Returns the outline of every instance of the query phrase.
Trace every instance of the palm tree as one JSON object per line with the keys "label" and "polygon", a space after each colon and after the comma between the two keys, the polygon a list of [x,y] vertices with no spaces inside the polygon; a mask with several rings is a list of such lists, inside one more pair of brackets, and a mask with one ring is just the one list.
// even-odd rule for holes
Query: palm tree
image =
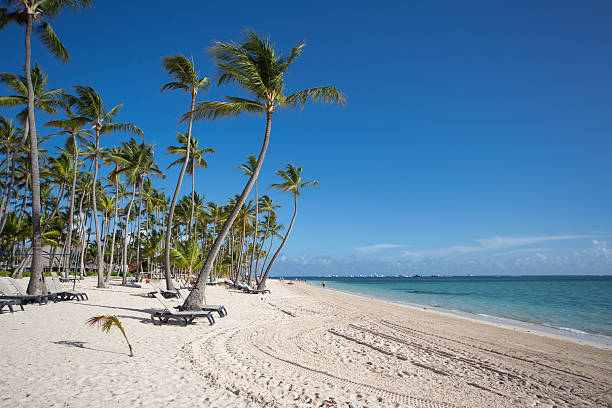
{"label": "palm tree", "polygon": [[[102,233],[104,237],[103,242],[102,249],[102,253],[103,263],[105,263],[104,259],[106,252],[106,246],[108,239],[109,234],[108,231],[110,223],[110,215],[117,208],[117,204],[114,197],[107,195],[104,190],[101,190],[101,194],[98,198],[98,206],[103,214],[102,225]],[[105,281],[109,280],[108,279],[108,273],[105,277]]]}
{"label": "palm tree", "polygon": [[10,210],[11,201],[13,193],[15,178],[15,167],[18,156],[18,152],[20,149],[18,141],[21,130],[15,127],[12,121],[4,117],[0,117],[0,149],[6,153],[6,172],[5,179],[6,187],[2,196],[2,200],[0,204],[0,234],[2,232],[7,220]]}
{"label": "palm tree", "polygon": [[267,262],[273,246],[274,239],[275,237],[283,239],[283,237],[280,233],[280,231],[284,230],[284,225],[277,223],[277,218],[275,212],[270,216],[266,216],[265,219],[267,227],[264,233],[262,241],[262,248],[267,238],[270,238],[270,243],[267,251],[265,251],[265,257],[263,261],[261,271],[257,279],[257,285],[262,280]]}
{"label": "palm tree", "polygon": [[[266,228],[263,232],[262,242],[260,246],[263,248],[268,232],[270,228],[270,221],[276,217],[276,212],[274,211],[282,206],[274,204],[272,199],[268,195],[264,195],[259,199],[258,206],[263,214],[265,211],[267,214],[265,221]],[[257,276],[258,270],[258,266],[260,255],[258,252],[256,259],[255,266],[255,273]],[[263,273],[263,267],[262,270]]]}
{"label": "palm tree", "polygon": [[115,164],[115,168],[110,173],[108,179],[115,187],[115,200],[113,230],[111,245],[110,262],[108,272],[104,281],[108,281],[112,272],[114,263],[114,253],[118,219],[119,201],[119,188],[120,178],[118,173],[119,163],[114,158],[121,154],[121,149],[117,147],[105,149],[104,157],[107,162]]}
{"label": "palm tree", "polygon": [[[193,111],[197,94],[200,89],[205,91],[208,87],[209,83],[209,78],[205,77],[200,78],[200,73],[196,70],[193,59],[189,60],[183,55],[165,57],[162,66],[167,70],[173,81],[162,86],[161,91],[168,90],[181,90],[191,95],[190,111]],[[170,274],[170,245],[172,221],[176,204],[181,187],[183,178],[190,158],[191,138],[193,118],[190,118],[189,121],[186,140],[186,152],[168,214],[166,225],[165,247],[164,258],[164,266],[166,277],[166,282],[167,290],[174,290],[173,284]]]}
{"label": "palm tree", "polygon": [[[34,93],[34,107],[47,114],[57,114],[60,107],[64,107],[65,103],[61,100],[64,94],[64,89],[57,89],[47,90],[47,85],[48,77],[36,63],[34,68],[31,69],[31,76]],[[23,137],[22,143],[24,143],[29,131],[28,114],[28,94],[26,77],[5,72],[0,74],[0,82],[4,83],[8,88],[14,92],[14,95],[0,97],[0,106],[24,106],[24,109],[17,114],[17,117],[24,126],[25,131]]]}
{"label": "palm tree", "polygon": [[178,267],[187,271],[187,281],[186,285],[189,285],[193,272],[201,267],[204,261],[201,249],[197,242],[197,239],[192,238],[178,243],[176,248],[171,248],[171,257],[172,263]]}
{"label": "palm tree", "polygon": [[[48,169],[43,172],[44,176],[49,178],[51,180],[56,182],[59,189],[57,200],[51,215],[50,218],[54,216],[59,207],[60,202],[63,197],[66,185],[69,185],[72,180],[73,172],[73,163],[69,157],[65,154],[62,154],[58,157],[51,157]],[[49,186],[50,184],[45,185]]]}
{"label": "palm tree", "polygon": [[[250,262],[250,270],[248,280],[248,284],[251,285],[251,281],[253,266],[253,259],[255,250],[257,245],[256,245],[258,229],[259,200],[258,197],[258,187],[257,180],[255,180],[255,224],[253,232],[253,249],[251,253]],[[254,155],[247,156],[247,162],[242,165],[238,166],[238,168],[243,170],[245,175],[252,176],[255,168],[257,164],[257,159]]]}
{"label": "palm tree", "polygon": [[38,149],[34,105],[34,90],[31,75],[31,36],[34,25],[39,33],[42,44],[57,58],[64,62],[69,62],[68,53],[46,18],[56,16],[66,8],[77,9],[82,7],[86,8],[91,4],[91,0],[5,0],[8,5],[17,7],[0,8],[0,29],[10,21],[26,27],[25,40],[25,70],[28,99],[28,120],[30,144],[30,161],[32,177],[31,187],[32,191],[32,252],[31,275],[27,290],[27,294],[40,294],[44,288],[44,282],[42,272],[42,234],[40,220],[40,183]]}
{"label": "palm tree", "polygon": [[[68,222],[68,230],[64,248],[64,254],[67,251],[71,252],[72,235],[73,225],[77,175],[79,163],[78,157],[80,153],[77,139],[91,135],[91,131],[83,129],[85,121],[76,117],[72,112],[67,110],[68,119],[49,121],[44,126],[53,127],[61,130],[53,135],[64,135],[68,134],[71,136],[72,144],[67,146],[67,150],[71,150],[73,157],[73,171],[71,187]],[[69,262],[70,254],[65,260],[63,270],[64,277],[67,278],[70,266]]]}
{"label": "palm tree", "polygon": [[[139,184],[139,202],[136,252],[137,269],[141,267],[140,262],[140,242],[141,220],[142,192],[144,179],[149,176],[163,175],[154,161],[153,145],[148,145],[144,143],[138,144],[132,137],[129,142],[122,142],[122,151],[120,155],[113,155],[113,160],[115,160],[122,166],[117,172],[126,174],[130,183],[134,188],[132,196],[127,213],[128,220],[135,194],[135,185]],[[126,223],[126,233],[124,239],[123,256],[127,261],[127,221]],[[124,269],[123,279],[126,284],[125,271]]]}
{"label": "palm tree", "polygon": [[144,137],[141,129],[134,125],[129,123],[117,123],[113,122],[113,118],[117,115],[122,106],[118,105],[109,110],[107,110],[99,94],[92,87],[78,86],[73,86],[76,92],[76,96],[67,98],[70,104],[75,106],[80,119],[87,121],[93,128],[95,132],[94,163],[93,190],[92,189],[93,216],[95,228],[97,251],[98,288],[104,288],[103,254],[97,210],[96,186],[99,166],[100,148],[100,136],[103,134],[121,131],[139,135]]}
{"label": "palm tree", "polygon": [[[195,168],[207,168],[207,163],[204,158],[204,154],[209,153],[215,154],[215,150],[211,148],[207,148],[199,149],[199,143],[196,137],[189,138],[180,132],[176,132],[179,146],[168,146],[166,151],[170,154],[179,155],[180,157],[168,166],[169,169],[174,166],[185,162],[185,157],[188,157],[188,163],[186,172],[192,176],[192,197],[190,219],[188,229],[190,235],[192,229],[194,209],[194,200],[193,200],[195,189]],[[191,142],[191,146],[186,146],[189,139]]]}
{"label": "palm tree", "polygon": [[129,342],[125,330],[117,317],[113,315],[101,315],[99,316],[94,316],[88,319],[86,323],[90,326],[98,326],[104,333],[109,333],[113,326],[118,328],[124,337],[129,348],[129,357],[134,357],[132,345]]}
{"label": "palm tree", "polygon": [[243,44],[216,42],[209,50],[220,71],[219,84],[234,83],[250,94],[252,99],[237,97],[226,97],[226,101],[206,102],[198,103],[196,109],[184,115],[183,120],[190,119],[199,120],[204,119],[213,120],[219,118],[239,116],[244,113],[266,116],[266,126],[263,143],[253,172],[212,247],[194,288],[183,306],[189,310],[200,310],[206,283],[214,261],[227,234],[258,176],[268,147],[272,116],[277,108],[304,106],[307,101],[334,103],[344,104],[344,95],[332,86],[311,88],[285,96],[284,76],[290,66],[305,47],[305,42],[291,49],[289,57],[283,57],[275,52],[275,48],[269,38],[262,39],[254,31],[247,31]]}
{"label": "palm tree", "polygon": [[284,238],[276,252],[274,254],[268,265],[264,275],[258,285],[258,289],[264,289],[269,272],[274,262],[282,250],[292,230],[297,213],[297,198],[300,194],[301,189],[305,187],[319,185],[318,181],[309,181],[303,182],[301,174],[302,172],[302,167],[297,168],[291,164],[287,164],[285,171],[281,170],[277,170],[275,173],[285,181],[279,184],[272,184],[270,188],[278,189],[292,194],[294,199],[294,211],[290,225]]}
{"label": "palm tree", "polygon": [[143,241],[142,248],[142,252],[143,256],[147,258],[147,262],[148,268],[147,272],[152,276],[151,259],[156,259],[163,239],[162,235],[160,231],[152,230],[148,230],[145,235]]}

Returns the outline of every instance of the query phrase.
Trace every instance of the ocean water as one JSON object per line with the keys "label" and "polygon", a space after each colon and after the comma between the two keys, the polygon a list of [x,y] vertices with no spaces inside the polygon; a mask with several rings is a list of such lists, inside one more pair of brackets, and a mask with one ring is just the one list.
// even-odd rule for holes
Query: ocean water
{"label": "ocean water", "polygon": [[366,277],[304,278],[311,284],[320,286],[323,279],[328,288],[401,303],[417,304],[480,315],[486,315],[546,326],[575,333],[583,332],[612,338],[612,276],[524,276],[480,277],[423,277],[419,278],[397,277]]}

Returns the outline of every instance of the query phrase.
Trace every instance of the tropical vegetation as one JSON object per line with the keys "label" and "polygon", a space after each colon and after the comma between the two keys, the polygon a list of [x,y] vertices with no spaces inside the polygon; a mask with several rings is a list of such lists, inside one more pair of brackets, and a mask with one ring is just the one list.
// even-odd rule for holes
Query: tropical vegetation
{"label": "tropical vegetation", "polygon": [[[264,288],[271,269],[293,230],[301,189],[318,183],[302,181],[302,168],[289,164],[277,173],[283,181],[269,187],[291,193],[294,201],[293,214],[286,232],[277,215],[280,205],[268,195],[260,196],[257,182],[270,141],[272,117],[280,110],[293,107],[303,108],[307,101],[344,104],[344,95],[333,86],[315,87],[288,93],[284,76],[306,46],[299,43],[285,56],[277,52],[270,39],[248,30],[240,42],[214,42],[208,51],[218,70],[216,86],[235,85],[244,92],[244,96],[228,96],[224,101],[197,101],[198,96],[213,82],[197,70],[194,59],[180,55],[164,57],[162,66],[171,80],[160,87],[162,91],[179,90],[188,95],[182,115],[176,133],[177,144],[165,147],[166,153],[176,157],[170,166],[181,166],[173,193],[169,197],[158,181],[166,176],[158,166],[155,145],[147,142],[145,130],[122,115],[120,100],[107,105],[102,96],[104,92],[85,85],[75,85],[70,89],[52,88],[53,81],[38,63],[32,64],[30,38],[35,29],[43,45],[62,62],[68,62],[68,53],[48,22],[66,9],[84,9],[91,5],[90,0],[4,0],[7,6],[0,9],[0,29],[11,22],[25,27],[26,60],[24,72],[0,74],[0,80],[6,92],[0,95],[0,267],[15,277],[30,276],[28,293],[35,294],[45,291],[43,272],[53,270],[82,279],[89,273],[97,274],[97,286],[103,289],[111,276],[120,277],[122,283],[145,278],[164,277],[168,291],[173,289],[173,278],[196,284],[184,304],[185,309],[201,308],[206,283],[212,279],[224,278],[235,283],[242,281]],[[257,115],[266,119],[259,155],[249,155],[244,163],[236,165],[248,178],[246,184],[223,202],[206,201],[206,192],[196,190],[196,172],[204,174],[214,151],[215,140],[205,134],[194,135],[193,126],[196,121],[236,117],[243,114]],[[108,331],[113,325],[122,326],[110,316],[100,316],[90,321]],[[109,145],[107,134],[125,134],[120,145]],[[190,193],[181,196],[184,174],[191,176]],[[36,115],[50,119],[37,126]]]}

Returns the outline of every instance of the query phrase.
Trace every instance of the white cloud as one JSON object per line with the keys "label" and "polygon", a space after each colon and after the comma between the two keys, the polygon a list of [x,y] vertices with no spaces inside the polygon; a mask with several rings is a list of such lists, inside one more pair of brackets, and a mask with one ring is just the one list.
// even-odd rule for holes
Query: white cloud
{"label": "white cloud", "polygon": [[475,241],[481,244],[484,249],[495,249],[506,248],[529,245],[545,242],[561,240],[593,238],[593,235],[558,235],[556,236],[547,236],[525,237],[496,237],[484,239],[476,239]]}
{"label": "white cloud", "polygon": [[407,247],[410,245],[402,244],[376,244],[372,245],[357,247],[353,248],[360,253],[364,255],[368,255],[376,253],[386,249],[390,249]]}
{"label": "white cloud", "polygon": [[537,247],[535,248],[524,248],[516,249],[495,254],[494,254],[490,256],[496,257],[500,257],[513,255],[532,252],[548,252],[553,250],[550,248],[545,248]]}
{"label": "white cloud", "polygon": [[477,246],[454,246],[429,250],[413,251],[402,251],[403,256],[416,257],[431,257],[453,255],[509,248],[531,245],[540,243],[553,241],[592,238],[594,235],[552,235],[548,236],[524,237],[495,237],[483,239],[475,239],[474,241],[480,244]]}

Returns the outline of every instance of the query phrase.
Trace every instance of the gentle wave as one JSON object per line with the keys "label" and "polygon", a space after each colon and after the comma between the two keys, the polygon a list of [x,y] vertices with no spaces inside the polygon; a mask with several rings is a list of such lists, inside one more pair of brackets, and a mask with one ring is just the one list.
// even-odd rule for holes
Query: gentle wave
{"label": "gentle wave", "polygon": [[306,278],[312,284],[319,286],[324,279],[329,288],[395,302],[477,315],[487,319],[498,318],[549,328],[576,335],[594,335],[612,338],[612,276],[512,276],[510,277],[443,277],[421,278],[393,277],[362,277],[348,278],[344,277]]}

